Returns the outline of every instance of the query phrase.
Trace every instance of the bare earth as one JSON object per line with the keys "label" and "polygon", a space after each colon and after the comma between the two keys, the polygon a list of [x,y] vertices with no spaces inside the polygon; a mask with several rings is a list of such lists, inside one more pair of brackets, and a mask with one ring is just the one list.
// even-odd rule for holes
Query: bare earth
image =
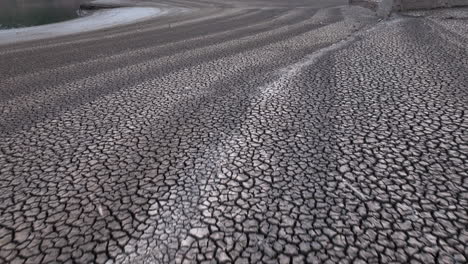
{"label": "bare earth", "polygon": [[162,6],[190,8],[191,12],[168,15],[135,24],[59,38],[0,46],[0,263],[398,263],[467,263],[468,254],[468,9],[441,10],[408,13],[379,22],[372,11],[361,7],[340,6],[348,1],[288,1],[174,0],[157,2]]}

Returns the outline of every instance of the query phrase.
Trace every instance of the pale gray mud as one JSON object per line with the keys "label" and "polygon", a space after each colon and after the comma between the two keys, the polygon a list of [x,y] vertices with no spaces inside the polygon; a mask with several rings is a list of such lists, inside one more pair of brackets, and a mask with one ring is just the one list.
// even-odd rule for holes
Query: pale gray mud
{"label": "pale gray mud", "polygon": [[360,7],[339,6],[348,1],[255,1],[173,0],[158,4],[188,8],[190,12],[169,15],[130,25],[65,37],[0,46],[0,263],[260,263],[466,263],[468,259],[468,93],[467,10],[413,13],[379,22],[371,11]]}

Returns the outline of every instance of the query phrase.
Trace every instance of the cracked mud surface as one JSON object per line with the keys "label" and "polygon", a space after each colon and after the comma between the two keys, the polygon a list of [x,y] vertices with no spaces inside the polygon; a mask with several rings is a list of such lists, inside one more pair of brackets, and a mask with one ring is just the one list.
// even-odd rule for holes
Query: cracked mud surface
{"label": "cracked mud surface", "polygon": [[341,1],[312,4],[298,1],[269,3],[269,9],[261,8],[262,2],[214,2],[167,1],[171,5],[199,8],[192,12],[99,32],[0,47],[0,219],[0,263],[259,263],[466,263],[468,259],[468,67],[466,10],[429,12],[378,23],[371,12],[359,7],[332,7]]}

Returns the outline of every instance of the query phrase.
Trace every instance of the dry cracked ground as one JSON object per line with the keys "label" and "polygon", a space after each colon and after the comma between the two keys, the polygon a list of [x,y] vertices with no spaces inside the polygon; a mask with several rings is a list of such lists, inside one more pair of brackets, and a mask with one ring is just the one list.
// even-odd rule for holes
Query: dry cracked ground
{"label": "dry cracked ground", "polygon": [[0,47],[0,263],[388,263],[467,263],[468,254],[468,9],[442,10],[401,14],[380,22],[369,9],[341,5],[347,1],[257,1],[171,0],[165,4],[191,10],[127,26],[72,36]]}

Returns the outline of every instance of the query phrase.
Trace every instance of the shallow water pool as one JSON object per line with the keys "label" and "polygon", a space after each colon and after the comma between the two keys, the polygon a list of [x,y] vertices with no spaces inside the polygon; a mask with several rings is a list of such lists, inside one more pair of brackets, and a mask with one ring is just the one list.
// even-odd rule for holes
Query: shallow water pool
{"label": "shallow water pool", "polygon": [[79,7],[81,3],[86,2],[85,0],[0,0],[0,29],[22,27],[47,24],[68,20],[79,16]]}

